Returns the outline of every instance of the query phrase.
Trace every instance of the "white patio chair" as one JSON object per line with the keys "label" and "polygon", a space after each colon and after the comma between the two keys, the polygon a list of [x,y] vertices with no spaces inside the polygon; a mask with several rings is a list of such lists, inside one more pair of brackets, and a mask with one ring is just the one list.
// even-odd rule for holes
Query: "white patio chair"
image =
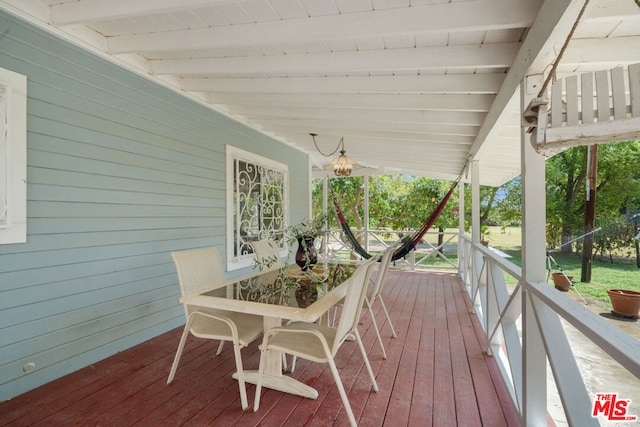
{"label": "white patio chair", "polygon": [[256,263],[259,267],[261,271],[266,271],[270,270],[281,269],[284,265],[280,257],[278,246],[276,241],[268,239],[265,239],[251,242],[255,257]]}
{"label": "white patio chair", "polygon": [[[373,287],[370,294],[365,295],[363,303],[363,309],[367,309],[371,316],[373,325],[384,359],[387,359],[387,355],[381,337],[379,328],[373,312],[373,305],[375,301],[379,301],[382,307],[387,320],[392,332],[394,339],[397,335],[382,297],[382,292],[384,283],[388,269],[391,263],[391,259],[395,250],[395,246],[389,246],[384,252],[380,261],[377,275],[371,279],[373,283]],[[336,311],[334,311],[334,322],[335,320]],[[342,305],[342,302],[338,305]]]}
{"label": "white patio chair", "polygon": [[344,283],[348,286],[344,300],[343,310],[337,328],[309,322],[293,322],[285,326],[273,328],[265,332],[261,347],[261,357],[254,406],[254,412],[259,409],[260,398],[265,366],[265,355],[267,351],[278,351],[289,354],[318,363],[325,363],[329,365],[351,424],[356,425],[355,419],[347,396],[333,358],[341,346],[349,336],[354,336],[358,344],[373,386],[373,390],[377,392],[378,387],[357,328],[363,304],[363,299],[365,295],[365,286],[369,279],[375,259],[361,263],[351,277]]}
{"label": "white patio chair", "polygon": [[[246,409],[248,405],[240,349],[246,346],[258,337],[263,332],[263,321],[261,316],[252,315],[183,304],[186,318],[186,322],[167,382],[168,385],[173,381],[187,337],[190,333],[196,337],[221,341],[216,356],[221,353],[224,341],[231,341],[233,344],[242,408]],[[171,253],[175,264],[182,296],[198,294],[209,291],[225,284],[224,269],[219,253],[215,247],[175,252]]]}

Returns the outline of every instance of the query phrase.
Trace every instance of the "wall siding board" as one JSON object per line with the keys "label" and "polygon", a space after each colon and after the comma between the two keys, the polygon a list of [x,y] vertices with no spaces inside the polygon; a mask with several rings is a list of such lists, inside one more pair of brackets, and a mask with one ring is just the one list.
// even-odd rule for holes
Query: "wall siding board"
{"label": "wall siding board", "polygon": [[[117,266],[112,262],[108,262],[104,260],[84,262],[80,270],[76,264],[71,263],[60,265],[55,265],[51,267],[34,268],[4,272],[2,276],[4,281],[0,296],[9,291],[17,290],[26,293],[39,291],[41,286],[48,286],[61,287],[55,291],[61,294],[69,281],[78,280],[88,283],[92,283],[97,280],[106,280],[101,275],[117,274],[121,272],[125,274],[129,271],[152,266],[159,266],[165,263],[172,266],[172,261],[164,256],[164,252],[133,256],[129,256],[118,260]],[[200,238],[200,245],[194,244],[192,239],[173,242],[179,248],[199,247],[207,245],[210,240],[206,238]],[[115,283],[106,283],[116,285],[120,283],[117,276],[111,276],[110,280],[115,280]],[[13,307],[12,301],[6,301],[7,307]],[[23,256],[30,256],[29,252]],[[86,270],[88,275],[83,275]]]}
{"label": "wall siding board", "polygon": [[[155,253],[162,255],[171,248],[174,240],[182,239],[191,237],[196,238],[206,233],[206,229],[201,233],[196,230],[190,229],[186,231],[175,233],[175,238],[171,239],[146,241],[135,241],[131,243],[117,244],[117,242],[102,242],[108,239],[108,235],[96,237],[96,240],[84,239],[76,239],[74,233],[63,237],[78,242],[75,246],[59,249],[42,250],[29,253],[28,260],[24,260],[25,254],[16,255],[10,254],[6,255],[6,262],[11,265],[11,270],[23,270],[46,267],[59,266],[69,264],[81,269],[85,262],[98,261],[108,262],[113,267],[121,260],[126,260],[126,258],[144,254]],[[56,240],[60,240],[60,236],[45,236],[41,238],[47,238],[51,246],[55,245]]]}
{"label": "wall siding board", "polygon": [[[114,340],[116,331],[110,329],[79,340],[68,342],[40,353],[32,359],[37,366],[42,365],[42,371],[53,370],[54,374],[58,370],[68,370],[70,365],[73,366],[79,362],[86,366],[94,362],[85,363],[81,360],[91,360],[109,347],[117,345],[119,352],[135,344],[127,344],[129,338],[144,335],[146,329],[150,328],[154,329],[157,324],[163,322],[170,329],[180,325],[183,320],[178,316],[171,317],[167,311],[159,311],[140,316],[134,321],[123,324],[119,329],[128,330],[130,334],[119,339],[124,345],[117,344]],[[8,371],[13,372],[22,368],[21,363],[6,365]],[[10,375],[2,366],[0,370],[0,375]],[[148,306],[149,312],[156,307]],[[25,376],[17,377],[18,381]],[[55,376],[47,381],[57,378]]]}
{"label": "wall siding board", "polygon": [[55,181],[59,186],[72,187],[78,187],[83,188],[91,185],[101,189],[112,190],[127,188],[132,192],[153,193],[155,192],[170,195],[180,195],[193,197],[220,198],[224,193],[224,189],[213,188],[213,184],[217,184],[220,181],[211,181],[211,186],[199,186],[183,184],[167,183],[158,184],[157,182],[126,177],[117,177],[87,173],[79,173],[74,171],[39,168],[38,169],[32,168],[33,173],[30,176],[30,184],[47,184]]}
{"label": "wall siding board", "polygon": [[[212,191],[223,192],[224,188],[221,182],[223,178],[219,180],[202,177],[197,177],[183,173],[173,173],[150,169],[145,169],[138,167],[83,158],[81,162],[77,157],[71,157],[65,154],[57,154],[53,152],[44,152],[27,149],[28,161],[33,163],[28,169],[28,177],[34,174],[34,179],[38,179],[40,169],[55,170],[64,170],[65,165],[72,169],[66,169],[67,172],[80,172],[85,173],[97,180],[102,176],[142,181],[146,185],[153,185],[160,190],[166,185],[179,185],[198,188],[208,188]],[[193,170],[185,168],[184,172]],[[190,178],[194,182],[189,184]],[[93,185],[91,182],[84,185]]]}
{"label": "wall siding board", "polygon": [[[176,295],[170,282],[172,278],[166,277],[164,286],[155,293],[148,292],[140,292],[99,304],[80,307],[76,309],[50,316],[52,320],[56,321],[56,330],[47,324],[48,330],[42,330],[37,326],[37,321],[24,320],[23,323],[31,326],[30,330],[26,328],[9,327],[7,331],[3,331],[3,337],[15,340],[22,336],[31,336],[18,334],[17,332],[38,335],[26,340],[17,341],[13,344],[5,347],[4,352],[5,360],[19,360],[21,355],[34,353],[44,348],[49,349],[58,347],[60,342],[80,340],[86,337],[87,333],[94,334],[117,327],[119,325],[133,321],[137,318],[136,312],[142,307],[147,307],[151,304],[156,304],[163,309],[173,308]],[[87,309],[96,310],[102,315],[87,321],[83,321],[89,313]]]}
{"label": "wall siding board", "polygon": [[[145,218],[134,218],[120,217],[117,224],[113,224],[112,218],[81,217],[76,218],[32,218],[30,222],[30,227],[33,234],[60,234],[89,232],[112,231],[157,230],[164,229],[176,229],[175,221],[171,218],[157,218],[153,223],[149,223]],[[187,224],[181,224],[180,228],[197,228],[209,226],[224,227],[224,218],[192,217]]]}
{"label": "wall siding board", "polygon": [[[168,133],[157,133],[159,125],[154,123],[151,127],[154,131],[148,131],[121,124],[113,120],[91,115],[81,111],[70,110],[55,104],[52,112],[52,104],[37,100],[30,96],[27,109],[30,115],[46,122],[48,120],[62,124],[69,124],[80,132],[90,130],[102,134],[98,136],[109,141],[115,137],[123,138],[130,142],[148,141],[142,148],[155,147],[164,148],[173,146],[174,150],[183,144],[177,145],[176,139],[172,139]],[[234,138],[226,137],[222,133],[218,133],[214,136],[210,135],[200,135],[198,140],[194,137],[188,137],[190,142],[188,146],[193,156],[203,157],[207,159],[215,159],[217,155],[224,152],[223,144],[226,140],[233,141]],[[202,143],[211,143],[213,137],[219,146],[212,145],[210,149],[205,149],[194,143],[206,138]],[[41,129],[35,126],[33,130],[37,132]],[[43,127],[48,135],[48,127]],[[175,131],[176,137],[181,132]],[[73,123],[81,123],[79,127]],[[183,133],[182,138],[188,138]]]}
{"label": "wall siding board", "polygon": [[[289,188],[291,222],[304,219],[309,211],[308,156],[194,101],[0,11],[0,66],[27,76],[27,243],[0,246],[0,402],[184,324],[183,308],[177,302],[179,290],[170,251],[216,245],[226,263],[226,159],[226,143],[288,165],[291,177]],[[21,366],[34,361],[37,369],[26,375]],[[229,278],[248,273],[250,268],[229,273]]]}
{"label": "wall siding board", "polygon": [[[27,306],[31,304],[44,303],[53,299],[69,296],[79,293],[102,289],[109,286],[132,285],[138,292],[147,284],[146,280],[158,281],[155,286],[147,289],[152,290],[160,285],[160,281],[169,276],[171,280],[176,280],[173,276],[175,269],[171,263],[151,264],[146,266],[120,270],[115,272],[101,272],[88,277],[73,277],[58,281],[50,281],[31,286],[31,292],[24,292],[23,287],[3,291],[0,303],[0,310],[5,310],[14,307]],[[48,318],[48,324],[42,326],[46,328],[52,328]],[[20,326],[25,324],[14,323],[14,326]],[[4,332],[4,328],[0,333],[0,338]],[[31,318],[35,318],[33,314],[30,314]],[[174,289],[176,294],[179,292]]]}
{"label": "wall siding board", "polygon": [[[83,217],[100,217],[104,218],[125,217],[141,218],[154,217],[163,217],[167,218],[182,217],[204,217],[211,216],[211,208],[191,207],[167,206],[135,206],[135,210],[128,206],[114,204],[84,203],[75,203],[51,201],[32,201],[28,200],[28,211],[35,212],[33,216],[37,218],[60,217],[74,218]],[[223,209],[220,214],[224,217],[225,213]],[[2,246],[0,246],[0,255],[2,252]]]}
{"label": "wall siding board", "polygon": [[[80,63],[75,59],[79,50],[70,45],[63,46],[53,40],[35,45],[31,41],[9,35],[3,39],[3,47],[9,52],[20,52],[20,56],[8,54],[8,59],[27,62],[33,67],[32,74],[36,80],[56,86],[73,93],[97,95],[99,100],[106,95],[112,95],[116,98],[121,97],[114,105],[133,110],[140,105],[142,110],[152,112],[148,117],[159,117],[157,113],[164,113],[162,120],[175,121],[176,116],[170,113],[180,114],[178,120],[203,129],[209,129],[212,123],[221,129],[233,130],[240,128],[239,132],[245,132],[236,123],[228,120],[223,116],[210,116],[207,110],[193,111],[192,102],[185,98],[177,99],[171,90],[156,85],[122,69],[114,69],[110,63],[87,52],[81,52]],[[37,63],[22,58],[39,58]],[[57,80],[67,78],[69,82]],[[50,39],[49,34],[44,37]],[[108,70],[107,74],[102,70]],[[94,66],[85,65],[90,63]]]}
{"label": "wall siding board", "polygon": [[[60,153],[72,158],[80,157],[91,159],[100,160],[108,164],[113,164],[124,167],[132,165],[136,166],[136,161],[141,161],[136,167],[145,167],[152,170],[156,170],[160,174],[164,171],[168,176],[170,172],[177,175],[178,173],[211,178],[225,179],[217,173],[213,173],[209,168],[216,165],[217,161],[209,160],[206,167],[197,164],[184,162],[173,162],[145,154],[140,154],[109,148],[104,148],[97,144],[100,140],[93,138],[87,141],[72,140],[62,132],[58,133],[65,139],[59,138],[51,134],[46,135],[30,133],[35,141],[34,146],[29,148],[29,152]],[[51,138],[45,145],[42,141]],[[46,128],[50,129],[56,125],[51,125]],[[109,144],[107,139],[104,145]]]}

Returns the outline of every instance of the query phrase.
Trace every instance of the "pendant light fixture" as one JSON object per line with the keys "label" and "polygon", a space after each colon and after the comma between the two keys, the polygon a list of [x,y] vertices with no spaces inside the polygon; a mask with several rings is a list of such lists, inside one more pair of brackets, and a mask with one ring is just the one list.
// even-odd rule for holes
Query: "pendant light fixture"
{"label": "pendant light fixture", "polygon": [[340,155],[331,161],[329,164],[333,170],[336,176],[341,177],[346,176],[350,176],[353,169],[358,165],[355,161],[346,155],[346,151],[344,148],[344,138],[341,138],[336,148],[332,153],[328,154],[323,153],[319,148],[315,139],[315,137],[318,135],[314,133],[310,133],[317,151],[325,157],[329,157],[333,155],[340,150]]}

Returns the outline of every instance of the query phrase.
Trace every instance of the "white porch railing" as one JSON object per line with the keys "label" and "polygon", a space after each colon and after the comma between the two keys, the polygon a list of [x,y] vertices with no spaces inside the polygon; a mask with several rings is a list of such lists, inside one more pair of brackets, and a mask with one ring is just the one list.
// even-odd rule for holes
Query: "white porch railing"
{"label": "white porch railing", "polygon": [[[457,259],[458,232],[447,232],[429,231],[417,246],[417,247],[404,257],[395,261],[395,267],[413,269],[445,269],[456,270],[458,266]],[[365,246],[370,254],[380,253],[404,235],[410,233],[406,231],[390,230],[369,230],[366,239],[362,237],[362,242],[368,242]],[[340,229],[331,229],[328,236],[327,251],[324,255],[328,258],[349,259],[354,253],[348,243],[344,241],[344,237]],[[364,231],[353,230],[354,234],[364,237]],[[439,235],[442,235],[442,244],[437,244]]]}
{"label": "white porch railing", "polygon": [[[528,381],[553,381],[557,390],[557,396],[562,408],[551,408],[551,394],[534,397],[534,406],[547,408],[549,414],[560,411],[559,419],[564,414],[564,420],[556,420],[572,426],[584,426],[599,425],[599,419],[592,417],[595,393],[620,393],[619,399],[631,399],[622,393],[623,384],[618,384],[619,390],[596,390],[591,383],[585,384],[584,367],[576,361],[571,342],[567,337],[568,324],[583,334],[586,339],[601,349],[629,373],[628,381],[637,392],[635,404],[627,415],[640,415],[640,346],[640,341],[626,333],[567,296],[561,294],[546,283],[523,283],[520,267],[497,255],[479,244],[473,244],[467,236],[460,236],[461,248],[459,262],[459,272],[473,303],[475,311],[483,327],[488,344],[487,352],[494,356],[516,407],[520,413],[523,425],[546,425],[546,420],[536,419],[525,406],[525,402],[531,403],[532,399],[524,399]],[[518,280],[518,284],[510,293],[505,280],[505,273]],[[546,358],[547,363],[540,363],[540,360],[526,361],[533,353]],[[606,378],[607,373],[586,372],[589,378]],[[523,315],[523,309],[531,314]],[[552,376],[547,375],[549,366]]]}

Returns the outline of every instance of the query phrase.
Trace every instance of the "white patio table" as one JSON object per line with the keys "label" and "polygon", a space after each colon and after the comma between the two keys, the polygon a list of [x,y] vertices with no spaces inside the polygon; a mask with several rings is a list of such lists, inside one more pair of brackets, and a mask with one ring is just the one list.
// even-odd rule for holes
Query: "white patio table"
{"label": "white patio table", "polygon": [[[192,305],[258,315],[263,316],[264,331],[274,327],[281,326],[283,320],[314,322],[318,320],[340,301],[344,298],[348,283],[343,283],[327,293],[320,292],[317,300],[306,308],[301,308],[297,306],[293,288],[285,291],[290,293],[287,298],[274,297],[273,287],[280,286],[284,272],[270,271],[265,273],[260,273],[232,281],[202,294],[184,296],[179,301]],[[301,382],[282,373],[282,355],[276,352],[268,352],[267,356],[263,386],[273,389],[309,398],[316,399],[318,395],[317,390]],[[244,370],[245,381],[253,384],[257,383],[258,371]],[[261,295],[259,289],[271,286],[270,292]]]}

